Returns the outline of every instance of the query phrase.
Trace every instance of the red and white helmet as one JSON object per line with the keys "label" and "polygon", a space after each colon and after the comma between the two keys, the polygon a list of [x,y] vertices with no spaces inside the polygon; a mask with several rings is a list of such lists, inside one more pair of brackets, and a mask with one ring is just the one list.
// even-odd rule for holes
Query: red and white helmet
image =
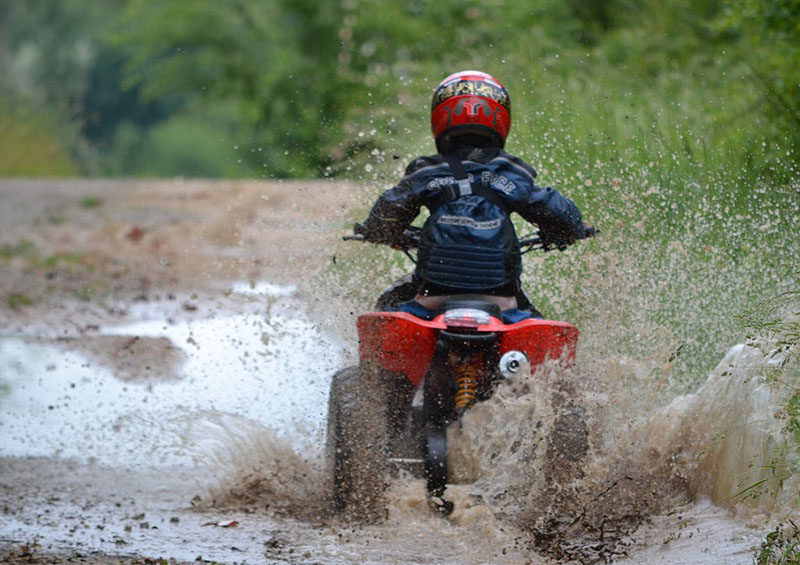
{"label": "red and white helmet", "polygon": [[437,148],[441,154],[450,150],[452,138],[465,134],[477,134],[487,138],[492,145],[503,147],[511,125],[510,106],[510,96],[502,84],[490,75],[479,71],[462,71],[449,76],[441,82],[434,93],[431,108],[431,125]]}

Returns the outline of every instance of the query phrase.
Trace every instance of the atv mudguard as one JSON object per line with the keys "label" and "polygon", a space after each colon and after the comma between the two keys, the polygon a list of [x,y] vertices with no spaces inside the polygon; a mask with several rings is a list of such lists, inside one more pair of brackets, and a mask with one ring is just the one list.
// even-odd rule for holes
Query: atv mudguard
{"label": "atv mudguard", "polygon": [[[426,321],[404,312],[370,312],[358,317],[359,353],[361,363],[375,364],[388,371],[405,375],[416,388],[425,375],[433,356],[439,331],[447,328],[441,315],[431,321]],[[574,360],[578,338],[578,329],[569,323],[542,319],[529,319],[508,325],[491,316],[489,324],[477,326],[476,333],[493,332],[498,334],[500,355],[513,350],[523,351],[528,357],[532,368],[548,359],[564,358],[569,361]]]}

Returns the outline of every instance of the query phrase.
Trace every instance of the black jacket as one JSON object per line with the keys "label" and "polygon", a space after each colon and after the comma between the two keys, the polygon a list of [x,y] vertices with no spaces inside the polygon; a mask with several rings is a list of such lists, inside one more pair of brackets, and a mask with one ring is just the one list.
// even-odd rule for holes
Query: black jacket
{"label": "black jacket", "polygon": [[431,213],[423,228],[422,241],[415,276],[436,294],[472,292],[491,293],[508,293],[509,285],[517,285],[521,270],[520,248],[514,228],[509,218],[510,213],[515,212],[538,227],[548,240],[568,244],[585,236],[580,212],[574,203],[550,187],[543,188],[535,184],[536,171],[521,159],[496,148],[459,147],[454,154],[456,160],[460,161],[469,183],[458,188],[457,174],[442,155],[420,157],[411,162],[399,183],[381,195],[363,225],[363,232],[367,240],[387,244],[395,243],[425,205]]}

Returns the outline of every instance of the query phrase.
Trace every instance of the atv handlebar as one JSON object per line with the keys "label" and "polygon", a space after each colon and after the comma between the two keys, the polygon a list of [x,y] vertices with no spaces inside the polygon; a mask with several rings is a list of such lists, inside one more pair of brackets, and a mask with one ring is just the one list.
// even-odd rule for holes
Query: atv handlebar
{"label": "atv handlebar", "polygon": [[539,249],[545,252],[555,249],[563,251],[572,243],[578,240],[595,237],[601,231],[594,226],[590,226],[584,225],[582,236],[573,241],[569,241],[553,239],[547,236],[540,230],[533,234],[528,235],[520,239],[521,254],[525,254],[535,249]]}
{"label": "atv handlebar", "polygon": [[[400,239],[389,245],[394,249],[400,250],[407,255],[412,262],[416,263],[416,259],[410,252],[410,250],[420,248],[421,228],[414,226],[410,226],[403,231]],[[357,223],[354,227],[355,234],[343,236],[343,240],[348,241],[367,241],[366,237],[361,233],[357,233],[364,229],[362,224]]]}
{"label": "atv handlebar", "polygon": [[[522,255],[534,249],[539,249],[546,252],[555,249],[562,251],[575,241],[554,240],[548,237],[541,230],[533,234],[527,235],[519,240]],[[409,253],[410,250],[419,248],[422,228],[410,226],[403,231],[399,239],[390,245],[393,249],[401,250],[415,262],[415,258]],[[356,224],[355,228],[356,234],[343,236],[344,241],[367,241],[364,235],[357,232],[363,229],[361,224]],[[600,231],[597,227],[584,225],[584,231],[583,236],[577,239],[594,238]]]}

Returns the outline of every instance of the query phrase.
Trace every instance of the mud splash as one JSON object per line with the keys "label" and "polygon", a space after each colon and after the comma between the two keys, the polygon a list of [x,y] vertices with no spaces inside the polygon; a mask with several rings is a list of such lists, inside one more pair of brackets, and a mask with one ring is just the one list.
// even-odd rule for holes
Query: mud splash
{"label": "mud splash", "polygon": [[797,512],[798,475],[789,468],[796,463],[792,443],[775,411],[786,401],[783,382],[774,378],[774,371],[797,352],[764,338],[732,348],[696,393],[679,397],[653,413],[618,412],[632,392],[617,398],[614,384],[648,368],[632,361],[588,363],[569,368],[553,364],[500,387],[492,399],[477,406],[450,432],[454,479],[469,483],[469,493],[492,507],[494,513],[531,535],[534,547],[559,561],[592,562],[614,560],[636,552],[637,537],[659,516],[699,512],[689,501],[710,501],[721,515],[725,509],[763,526],[772,518],[779,520]]}
{"label": "mud splash", "polygon": [[[296,308],[280,295],[267,318],[262,312],[183,323],[143,322],[102,331],[121,338],[137,336],[168,340],[186,355],[180,378],[161,382],[130,382],[89,364],[83,356],[18,339],[0,341],[3,382],[3,454],[89,458],[114,468],[97,472],[107,484],[101,494],[73,495],[59,506],[59,518],[46,527],[29,513],[47,506],[59,490],[94,493],[98,487],[48,479],[37,491],[23,495],[29,510],[12,501],[13,517],[0,531],[7,540],[30,534],[49,540],[64,539],[59,523],[70,523],[78,508],[97,508],[90,516],[106,525],[106,535],[81,533],[80,544],[109,551],[122,539],[131,552],[159,546],[167,554],[191,561],[195,547],[183,547],[179,538],[196,540],[204,556],[220,562],[268,559],[335,564],[361,562],[522,563],[581,562],[748,564],[764,525],[763,512],[779,512],[796,483],[744,501],[731,495],[760,478],[780,448],[780,426],[773,413],[780,401],[767,377],[780,361],[769,341],[734,347],[696,394],[679,397],[661,408],[633,396],[627,385],[653,370],[649,363],[618,357],[579,362],[570,368],[556,362],[500,386],[491,399],[475,406],[450,430],[452,483],[447,494],[457,505],[449,522],[430,514],[422,480],[402,475],[389,485],[389,515],[385,523],[359,526],[341,521],[329,512],[322,448],[328,378],[345,361],[344,347],[302,318],[286,317]],[[113,484],[123,489],[138,509],[112,528],[115,495],[105,492]],[[247,529],[216,534],[203,525],[224,518],[247,524]],[[146,512],[160,527],[143,531],[133,518]],[[130,494],[149,482],[170,494]],[[143,469],[117,483],[105,475],[125,476],[124,466]],[[740,521],[733,521],[723,507],[731,507]],[[258,285],[246,292],[274,292]],[[87,477],[86,467],[68,462]],[[240,549],[232,554],[220,542]],[[172,526],[171,517],[179,518],[181,527]],[[751,516],[758,529],[746,525]]]}
{"label": "mud splash", "polygon": [[[342,344],[323,336],[299,310],[292,315],[277,308],[270,313],[252,313],[178,322],[148,321],[101,329],[100,342],[112,345],[120,340],[149,339],[170,344],[184,359],[177,372],[158,379],[128,378],[89,360],[77,346],[65,352],[64,343],[8,338],[0,341],[0,375],[2,379],[2,451],[4,455],[73,457],[118,466],[189,463],[185,448],[185,430],[206,413],[229,413],[258,422],[283,437],[299,451],[321,441],[329,374],[341,363]],[[286,288],[263,286],[241,290],[285,299],[291,291]],[[144,374],[147,363],[138,358],[139,375]],[[166,358],[166,369],[174,365],[172,354]],[[99,339],[93,339],[93,348],[97,348]]]}
{"label": "mud splash", "polygon": [[[758,392],[759,370],[775,362],[751,346],[736,346],[696,394],[681,397],[654,413],[619,415],[611,381],[627,377],[622,371],[644,370],[632,361],[584,364],[569,368],[557,362],[501,385],[491,399],[473,407],[460,422],[450,427],[451,465],[447,496],[457,505],[448,523],[430,514],[423,481],[404,474],[394,480],[388,491],[389,515],[385,524],[365,526],[342,523],[328,512],[325,491],[328,482],[318,450],[295,457],[257,426],[249,428],[236,419],[217,420],[215,433],[206,428],[199,437],[221,439],[203,450],[205,464],[216,471],[216,485],[202,498],[202,508],[266,510],[288,518],[314,522],[325,516],[323,528],[346,529],[352,544],[391,544],[390,538],[413,538],[426,545],[425,528],[455,536],[445,562],[559,562],[694,563],[716,564],[749,563],[765,520],[763,512],[776,510],[776,505],[746,504],[732,492],[752,480],[753,460],[741,456],[743,445],[736,433],[753,435],[749,444],[759,449],[780,437],[778,424],[762,425],[773,418],[774,402]],[[489,544],[478,560],[465,540],[478,538]],[[726,465],[719,463],[731,448],[740,456]],[[738,512],[738,523],[725,508]],[[729,479],[735,475],[739,481],[734,487]]]}
{"label": "mud splash", "polygon": [[296,440],[266,428],[262,424],[238,415],[210,412],[198,415],[191,423],[183,439],[184,448],[198,468],[205,471],[205,479],[197,482],[198,488],[192,503],[197,510],[211,509],[253,512],[269,512],[304,520],[313,521],[328,513],[328,479],[325,475],[325,467],[317,441],[298,450]]}
{"label": "mud splash", "polygon": [[587,367],[567,367],[556,362],[510,382],[501,384],[493,398],[475,407],[452,432],[454,478],[471,481],[470,493],[492,507],[496,514],[530,536],[530,542],[537,550],[558,560],[585,562],[614,559],[626,554],[633,544],[633,534],[651,515],[681,500],[686,487],[679,471],[620,442],[614,450],[607,444],[612,440],[606,427],[606,414],[613,399],[595,389],[598,375],[586,374]]}

